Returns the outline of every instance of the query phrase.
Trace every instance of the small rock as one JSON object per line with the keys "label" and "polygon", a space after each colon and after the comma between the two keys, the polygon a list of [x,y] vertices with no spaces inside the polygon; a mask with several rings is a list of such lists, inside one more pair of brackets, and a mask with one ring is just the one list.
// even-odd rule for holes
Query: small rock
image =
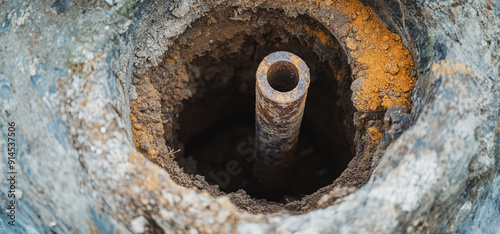
{"label": "small rock", "polygon": [[354,92],[358,92],[362,91],[362,85],[364,81],[364,79],[357,78],[359,79],[354,80],[351,85],[351,90]]}
{"label": "small rock", "polygon": [[126,21],[119,25],[117,29],[117,30],[120,35],[123,34],[128,31],[129,27],[134,23],[130,20],[126,20]]}
{"label": "small rock", "polygon": [[173,10],[172,13],[175,17],[180,18],[184,17],[190,10],[192,3],[192,1],[190,0],[181,0],[179,3],[178,7]]}
{"label": "small rock", "polygon": [[130,86],[129,95],[131,100],[136,100],[138,98],[138,94],[136,90],[136,87],[133,85]]}
{"label": "small rock", "polygon": [[140,150],[141,149],[145,151],[149,151],[149,150],[151,147],[150,143],[147,141],[143,142],[140,146]]}
{"label": "small rock", "polygon": [[147,56],[147,52],[143,50],[139,50],[136,52],[136,56],[141,57],[146,57]]}
{"label": "small rock", "polygon": [[388,63],[387,64],[386,71],[392,75],[394,75],[398,73],[399,72],[399,68],[397,66],[393,66],[390,62]]}
{"label": "small rock", "polygon": [[215,219],[216,217],[216,222],[219,223],[224,223],[228,217],[229,217],[231,213],[229,211],[225,210],[220,210],[216,216]]}
{"label": "small rock", "polygon": [[144,233],[145,231],[145,226],[147,221],[146,220],[143,216],[140,216],[132,220],[130,224],[131,224],[132,230],[137,233]]}
{"label": "small rock", "polygon": [[363,20],[368,20],[370,16],[369,12],[365,9],[364,8],[361,12],[363,16]]}
{"label": "small rock", "polygon": [[[416,69],[414,69],[414,68],[410,70],[410,72],[409,76],[412,77],[416,77],[417,74]],[[500,74],[500,69],[499,72]]]}
{"label": "small rock", "polygon": [[32,64],[29,66],[29,75],[31,76],[35,76],[36,74],[36,65]]}
{"label": "small rock", "polygon": [[384,126],[386,129],[385,133],[386,141],[389,144],[398,138],[411,124],[411,120],[408,107],[403,105],[395,106],[388,108],[385,114],[384,119]]}
{"label": "small rock", "polygon": [[355,40],[353,38],[349,37],[348,37],[345,42],[346,43],[346,47],[351,50],[356,50],[357,48],[357,44]]}
{"label": "small rock", "polygon": [[15,194],[18,199],[22,199],[23,195],[23,192],[22,191],[18,189],[18,191],[17,189]]}

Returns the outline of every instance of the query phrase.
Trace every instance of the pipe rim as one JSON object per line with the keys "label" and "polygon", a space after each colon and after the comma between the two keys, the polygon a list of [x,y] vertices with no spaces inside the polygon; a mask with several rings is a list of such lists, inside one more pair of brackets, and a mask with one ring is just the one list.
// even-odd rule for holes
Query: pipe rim
{"label": "pipe rim", "polygon": [[[297,100],[301,97],[306,94],[310,83],[310,76],[309,69],[306,64],[301,58],[294,54],[289,52],[283,51],[278,51],[270,54],[266,56],[260,64],[257,71],[256,75],[257,83],[257,87],[264,96],[276,102],[283,103],[287,103],[292,102]],[[299,80],[297,86],[293,89],[287,92],[281,92],[273,88],[269,83],[267,78],[267,74],[271,66],[278,62],[288,62],[294,65],[298,72]]]}

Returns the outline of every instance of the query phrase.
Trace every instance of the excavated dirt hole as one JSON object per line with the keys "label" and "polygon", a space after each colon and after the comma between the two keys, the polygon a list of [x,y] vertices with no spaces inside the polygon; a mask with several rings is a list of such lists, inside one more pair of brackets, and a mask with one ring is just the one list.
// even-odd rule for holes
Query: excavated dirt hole
{"label": "excavated dirt hole", "polygon": [[[133,130],[137,148],[151,160],[166,169],[176,183],[217,196],[227,194],[238,208],[255,213],[265,213],[287,211],[298,214],[329,204],[361,187],[368,179],[372,169],[371,157],[364,157],[363,150],[373,152],[377,145],[364,146],[362,136],[367,127],[381,124],[382,114],[357,115],[351,101],[351,73],[345,53],[332,35],[321,24],[307,16],[288,17],[278,10],[260,10],[237,12],[231,8],[218,8],[195,22],[169,46],[160,65],[142,74],[134,81],[139,97],[137,102],[131,102]],[[281,50],[291,52],[301,57],[310,68],[311,80],[297,151],[300,158],[286,187],[278,198],[256,190],[252,173],[255,107],[255,73],[259,64],[266,55]],[[290,90],[297,85],[292,83],[276,89]],[[275,78],[279,79],[282,74],[291,70],[276,70]],[[328,202],[318,203],[321,197],[329,193]],[[158,138],[159,131],[163,133],[163,139]],[[149,125],[153,134],[146,133]],[[163,126],[163,132],[159,130],[157,126]],[[172,149],[181,149],[174,154]]]}
{"label": "excavated dirt hole", "polygon": [[[319,38],[307,32],[299,37],[293,36],[294,30],[286,31],[285,24],[296,24],[326,33],[327,31],[316,22],[303,16],[295,19],[280,16],[280,12],[259,12],[255,15],[268,18],[263,26],[254,25],[259,21],[244,23],[249,25],[246,34],[239,34],[224,40],[223,36],[232,33],[231,26],[218,27],[223,19],[217,19],[218,24],[207,30],[211,34],[209,38],[215,45],[203,55],[196,56],[186,66],[195,68],[200,72],[193,77],[196,90],[191,98],[185,102],[179,117],[180,125],[175,146],[183,150],[175,156],[180,166],[184,168],[186,173],[203,175],[209,184],[216,184],[225,192],[234,192],[241,188],[252,197],[281,201],[285,195],[289,199],[299,199],[331,183],[346,167],[353,155],[353,138],[348,139],[349,117],[342,108],[342,104],[349,105],[350,99],[339,100],[342,94],[348,94],[348,89],[339,89],[338,83],[335,79],[339,72],[346,76],[347,63],[339,47],[315,45],[319,47],[315,50],[312,46]],[[305,60],[310,68],[313,81],[309,91],[297,153],[303,159],[298,162],[287,187],[279,196],[258,191],[252,174],[255,103],[255,75],[257,67],[266,55],[279,50],[285,50],[296,54]],[[275,65],[268,70],[270,85],[282,92],[290,91],[298,84],[298,73],[292,64],[284,62]],[[177,40],[182,45],[183,37],[198,29],[207,28],[201,19],[192,29],[188,30]],[[179,54],[189,53],[196,45],[192,44],[187,48],[179,48]],[[296,77],[292,82],[282,82],[288,76]],[[218,31],[211,33],[213,27]],[[220,10],[215,17],[220,16]]]}

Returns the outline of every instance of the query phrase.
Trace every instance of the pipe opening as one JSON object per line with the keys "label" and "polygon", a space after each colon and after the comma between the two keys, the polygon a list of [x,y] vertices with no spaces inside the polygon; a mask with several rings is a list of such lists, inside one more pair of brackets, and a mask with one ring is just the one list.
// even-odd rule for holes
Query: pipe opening
{"label": "pipe opening", "polygon": [[297,68],[292,63],[285,61],[280,61],[271,65],[268,71],[267,78],[268,82],[272,88],[280,92],[287,92],[293,90],[297,85],[299,81],[299,74]]}

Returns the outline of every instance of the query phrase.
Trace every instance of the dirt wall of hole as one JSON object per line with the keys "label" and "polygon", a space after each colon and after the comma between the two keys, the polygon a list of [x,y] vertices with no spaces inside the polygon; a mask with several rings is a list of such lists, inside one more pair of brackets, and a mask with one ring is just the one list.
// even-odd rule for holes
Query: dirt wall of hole
{"label": "dirt wall of hole", "polygon": [[[385,128],[383,120],[384,107],[396,104],[409,104],[407,100],[413,84],[413,79],[408,79],[413,64],[409,54],[402,44],[398,36],[389,32],[367,7],[348,5],[354,9],[352,32],[339,44],[328,30],[320,27],[310,27],[295,20],[280,24],[288,29],[290,35],[281,35],[282,39],[291,39],[291,37],[306,38],[302,43],[327,60],[333,54],[321,53],[322,47],[335,47],[339,50],[346,49],[350,52],[346,58],[354,68],[352,76],[359,78],[352,83],[350,67],[334,67],[342,72],[337,73],[335,78],[340,84],[338,88],[343,108],[347,110],[344,115],[347,138],[353,139],[353,158],[340,177],[331,184],[299,200],[293,199],[278,203],[250,198],[245,191],[241,190],[228,194],[232,201],[241,209],[256,213],[286,212],[303,213],[313,209],[330,205],[339,198],[353,192],[367,181],[379,157],[383,155],[386,145],[383,135]],[[187,101],[197,96],[203,96],[203,92],[210,89],[209,85],[220,85],[230,80],[203,83],[195,81],[201,72],[194,66],[187,66],[188,63],[208,52],[216,53],[222,51],[229,53],[239,51],[244,39],[237,35],[263,35],[267,18],[256,18],[256,10],[248,10],[237,8],[218,8],[204,17],[202,21],[197,21],[181,35],[177,37],[169,47],[158,66],[137,70],[133,79],[134,86],[138,95],[137,99],[131,101],[131,117],[133,129],[133,138],[138,150],[151,160],[167,170],[174,180],[181,185],[201,191],[205,191],[214,196],[226,195],[217,186],[211,185],[202,176],[185,174],[186,166],[194,164],[187,161],[181,162],[182,168],[175,159],[175,153],[183,146],[179,144],[177,135],[180,129],[179,115]],[[219,42],[234,41],[224,50],[213,50]],[[280,17],[291,19],[298,16],[295,12],[279,12]],[[350,101],[351,95],[355,107],[373,111],[355,113]],[[247,77],[246,88],[251,87],[253,77]],[[356,24],[366,24],[357,26],[365,30],[359,34]],[[203,32],[214,30],[215,36]],[[230,67],[220,71],[233,72]],[[214,59],[223,55],[211,54]],[[367,69],[377,72],[367,74]],[[399,93],[394,93],[391,89],[398,89]],[[371,84],[369,89],[365,88],[365,84]],[[349,90],[350,85],[355,95]],[[369,43],[377,41],[377,45]],[[208,85],[200,88],[200,84]],[[398,62],[396,67],[390,67]],[[390,87],[386,90],[380,87]],[[380,62],[386,63],[383,67]]]}

